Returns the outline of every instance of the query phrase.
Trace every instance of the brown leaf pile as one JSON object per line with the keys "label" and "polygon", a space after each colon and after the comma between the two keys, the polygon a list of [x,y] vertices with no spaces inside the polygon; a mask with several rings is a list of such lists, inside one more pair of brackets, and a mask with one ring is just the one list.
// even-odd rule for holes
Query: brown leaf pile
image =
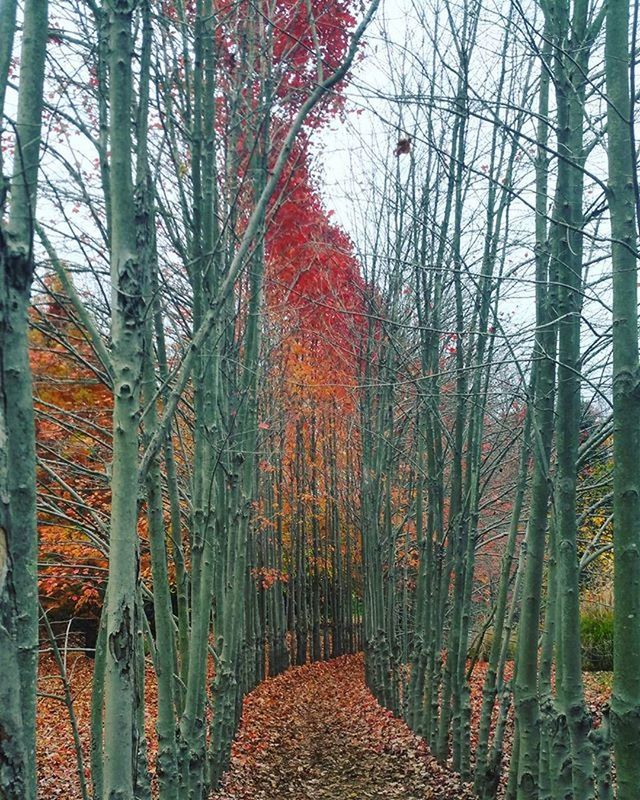
{"label": "brown leaf pile", "polygon": [[241,728],[233,749],[231,769],[226,777],[223,790],[211,800],[285,800],[289,798],[324,800],[464,800],[473,796],[469,787],[462,786],[457,777],[437,763],[429,754],[425,745],[406,725],[379,706],[365,686],[362,656],[347,656],[328,662],[318,663],[291,670],[262,684],[245,700]]}
{"label": "brown leaf pile", "polygon": [[[39,665],[37,715],[37,746],[38,798],[63,798],[67,800],[82,800],[79,780],[77,760],[68,710],[63,701],[63,685],[58,667],[52,655],[47,653],[40,656]],[[67,671],[82,750],[85,780],[90,788],[91,697],[94,661],[82,654],[72,651],[66,659]],[[155,722],[157,711],[157,692],[155,676],[152,667],[147,667],[145,682],[145,726],[152,779],[154,783],[154,764],[156,747]]]}
{"label": "brown leaf pile", "polygon": [[[399,720],[377,704],[365,685],[361,654],[296,668],[263,683],[245,699],[241,727],[233,749],[231,768],[225,780],[223,791],[211,800],[286,800],[290,798],[321,800],[467,800],[473,796],[468,786],[461,785],[457,777],[430,757],[426,745]],[[48,653],[40,661],[38,716],[38,763],[39,797],[81,800],[77,766],[68,713],[60,699],[62,687],[55,661]],[[66,661],[85,760],[85,775],[89,783],[90,708],[93,661],[75,652]],[[587,703],[597,722],[611,691],[609,674],[585,674]],[[152,773],[156,745],[154,728],[157,700],[154,676],[149,667],[146,684],[146,729]],[[486,664],[477,664],[472,677],[472,753],[475,748]],[[504,752],[505,778],[508,767],[512,730],[509,724]]]}

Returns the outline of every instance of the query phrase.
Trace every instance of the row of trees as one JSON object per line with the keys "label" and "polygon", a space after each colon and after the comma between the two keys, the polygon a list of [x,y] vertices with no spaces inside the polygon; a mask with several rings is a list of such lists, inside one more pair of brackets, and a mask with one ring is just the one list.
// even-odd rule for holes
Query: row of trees
{"label": "row of trees", "polygon": [[[373,97],[370,115],[345,116],[344,82],[378,3],[356,12],[349,2],[267,0],[263,3],[63,3],[49,19],[42,0],[26,0],[20,32],[20,74],[11,58],[19,11],[8,2],[0,15],[0,83],[10,125],[3,140],[13,172],[2,235],[2,354],[0,607],[0,791],[8,797],[35,798],[35,710],[38,633],[38,559],[43,621],[56,651],[55,618],[84,615],[98,620],[92,705],[91,790],[78,752],[79,780],[84,797],[149,797],[154,773],[160,798],[203,798],[223,777],[246,690],[290,665],[364,648],[367,682],[378,699],[406,721],[484,797],[605,799],[613,796],[612,744],[618,799],[632,798],[639,782],[638,464],[637,191],[634,134],[633,29],[627,0],[488,4],[408,6],[405,43],[390,40],[398,22],[380,22],[392,90],[354,82],[355,101]],[[615,562],[615,675],[611,714],[596,728],[585,705],[580,656],[580,589],[611,551]],[[325,212],[313,160],[315,142],[339,115],[347,126],[382,118],[388,160],[364,137],[353,146],[357,248]],[[158,682],[157,754],[151,771],[144,733],[145,668],[151,666]],[[471,674],[481,649],[488,659],[479,718],[472,709]]]}
{"label": "row of trees", "polygon": [[[356,19],[349,3],[149,3],[61,4],[47,22],[47,5],[38,1],[25,4],[15,134],[9,148],[16,175],[9,195],[10,217],[2,239],[3,484],[2,610],[3,662],[0,763],[2,797],[36,798],[35,699],[38,638],[36,477],[39,482],[43,605],[46,625],[62,604],[72,613],[101,611],[95,654],[92,706],[91,786],[92,797],[150,797],[151,781],[144,730],[146,658],[155,670],[158,694],[156,778],[160,798],[202,798],[217,786],[227,763],[244,693],[266,675],[307,659],[339,654],[358,647],[359,629],[353,582],[359,560],[354,519],[348,519],[336,475],[350,430],[344,415],[347,393],[304,392],[316,356],[346,365],[345,352],[356,346],[357,324],[331,332],[332,318],[359,311],[359,279],[348,241],[328,220],[319,201],[309,153],[310,136],[342,108],[341,86],[378,3],[374,2]],[[3,98],[15,90],[12,48],[18,7],[2,5]],[[29,297],[37,259],[50,266],[37,307],[29,313]],[[43,114],[47,126],[38,216],[35,205]],[[36,453],[29,351],[36,378],[38,449]],[[310,308],[319,301],[328,307],[309,324]],[[79,751],[79,778],[84,797],[89,795]]]}
{"label": "row of trees", "polygon": [[[412,12],[422,26],[409,27],[401,56],[389,58],[396,92],[378,94],[379,108],[412,143],[409,158],[398,149],[383,178],[373,177],[378,225],[373,232],[364,227],[362,258],[371,284],[385,288],[370,304],[369,332],[361,382],[362,452],[362,519],[367,680],[378,699],[405,720],[486,799],[505,791],[508,798],[630,798],[637,794],[638,708],[637,457],[637,195],[629,9],[627,3],[545,2],[527,5],[471,3],[455,9],[447,2]],[[585,516],[601,512],[613,497],[615,581],[615,670],[611,714],[596,728],[585,703],[580,649],[580,594],[586,567],[611,549],[602,524],[590,541],[582,541],[578,475],[613,440],[613,479],[605,474]],[[472,720],[470,677],[484,636],[488,658],[480,717]],[[501,789],[505,736],[512,705],[516,722],[505,787]],[[404,553],[415,548],[414,591],[409,591]],[[482,591],[489,578],[494,587],[490,603]],[[612,781],[611,746],[615,749],[616,788]],[[509,667],[516,626],[515,662]],[[517,303],[521,291],[529,307]]]}

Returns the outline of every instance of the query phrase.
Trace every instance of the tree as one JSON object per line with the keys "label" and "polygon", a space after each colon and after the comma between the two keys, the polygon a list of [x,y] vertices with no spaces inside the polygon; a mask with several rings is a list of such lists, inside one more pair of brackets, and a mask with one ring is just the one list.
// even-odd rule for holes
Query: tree
{"label": "tree", "polygon": [[608,197],[611,222],[613,285],[613,410],[615,607],[614,612],[614,685],[612,709],[619,799],[632,798],[640,779],[637,755],[640,739],[640,622],[637,590],[639,575],[637,558],[640,530],[640,509],[637,483],[640,440],[640,418],[636,385],[638,370],[637,259],[637,220],[635,200],[635,149],[632,130],[633,120],[629,86],[629,4],[623,0],[616,0],[607,5],[605,61],[607,100],[609,184]]}
{"label": "tree", "polygon": [[[36,208],[43,97],[44,64],[47,32],[47,0],[31,0],[25,4],[21,52],[22,67],[19,84],[13,171],[8,208],[8,221],[0,233],[0,513],[0,655],[3,678],[0,699],[0,791],[7,797],[36,798],[35,742],[35,713],[38,634],[35,457],[35,439],[31,379],[28,351],[27,315],[34,268],[33,245],[33,224]],[[6,2],[0,11],[0,114],[4,115],[9,71],[16,23],[16,2]],[[5,212],[6,193],[1,211]]]}

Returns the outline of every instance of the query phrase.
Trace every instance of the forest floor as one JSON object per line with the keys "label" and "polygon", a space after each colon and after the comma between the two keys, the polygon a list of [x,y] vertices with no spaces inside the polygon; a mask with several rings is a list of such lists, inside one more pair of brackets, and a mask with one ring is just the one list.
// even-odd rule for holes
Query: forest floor
{"label": "forest floor", "polygon": [[356,655],[296,668],[263,683],[245,701],[241,727],[233,749],[231,768],[227,774],[222,792],[214,796],[212,800],[379,800],[465,800],[474,796],[451,772],[441,766],[430,756],[424,743],[403,723],[379,706],[365,685],[362,655]]}
{"label": "forest floor", "polygon": [[[264,682],[245,698],[241,726],[233,748],[231,765],[222,790],[210,800],[393,800],[467,800],[472,797],[469,787],[431,757],[425,744],[401,721],[379,706],[365,685],[362,655],[355,655],[295,668]],[[59,698],[63,691],[57,668],[50,654],[41,657],[38,710],[38,773],[40,797],[81,800],[76,758],[68,712]],[[93,661],[81,654],[68,654],[67,666],[87,780],[89,775],[90,714]],[[610,692],[610,673],[585,674],[587,702],[596,719]],[[149,668],[146,683],[146,728],[152,772],[156,744],[154,727],[157,699],[153,672]],[[472,678],[472,731],[477,729],[486,664],[478,663]],[[504,759],[508,763],[511,735],[506,736]]]}

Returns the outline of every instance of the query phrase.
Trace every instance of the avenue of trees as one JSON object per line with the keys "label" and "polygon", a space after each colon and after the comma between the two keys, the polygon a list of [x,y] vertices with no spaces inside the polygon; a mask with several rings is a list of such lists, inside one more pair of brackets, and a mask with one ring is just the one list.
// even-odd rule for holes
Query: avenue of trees
{"label": "avenue of trees", "polygon": [[[36,800],[38,653],[45,649],[61,670],[62,706],[73,731],[78,786],[83,800],[203,800],[221,785],[247,691],[290,667],[364,650],[366,682],[379,703],[401,718],[485,800],[635,800],[640,784],[640,416],[637,247],[640,212],[635,127],[638,10],[628,0],[411,2],[402,5],[344,0],[104,0],[0,0],[1,223],[0,230],[0,799]],[[585,699],[582,627],[586,595],[613,598],[612,702],[594,716]],[[93,662],[90,749],[82,748],[67,667],[68,644],[89,651]],[[348,235],[330,212],[332,171],[353,219]],[[150,676],[157,702],[153,748],[144,734]],[[474,698],[473,670],[481,657],[487,662],[481,696]],[[338,128],[344,151],[327,145]]]}

